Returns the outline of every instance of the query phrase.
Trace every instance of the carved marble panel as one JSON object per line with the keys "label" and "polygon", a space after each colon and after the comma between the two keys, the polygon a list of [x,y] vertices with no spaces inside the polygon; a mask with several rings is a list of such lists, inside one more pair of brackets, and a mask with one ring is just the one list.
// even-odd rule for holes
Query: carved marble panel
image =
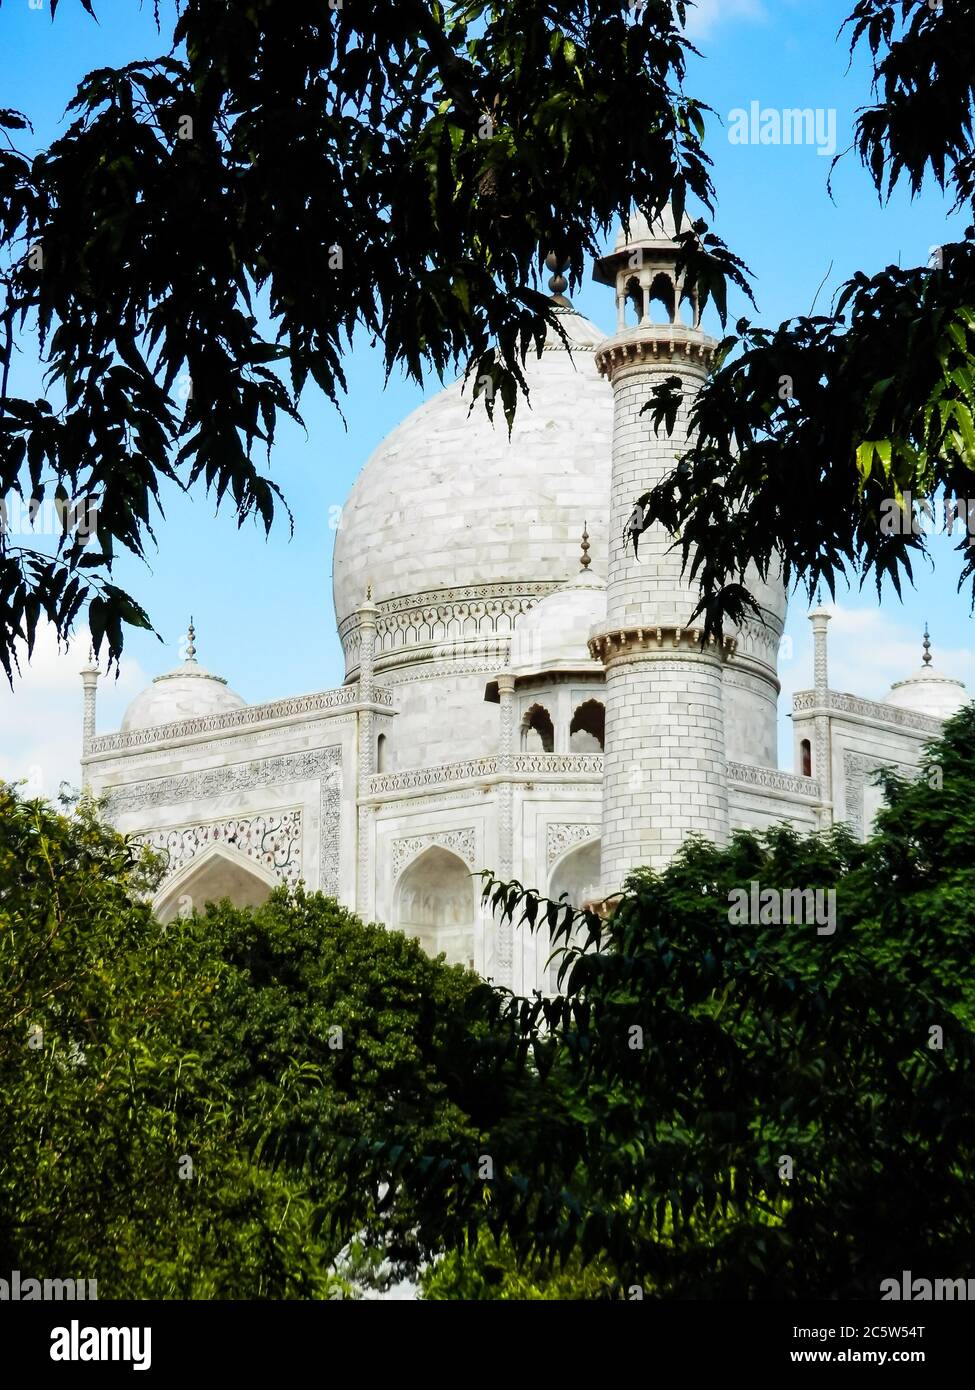
{"label": "carved marble panel", "polygon": [[302,814],[300,810],[289,811],[160,830],[132,837],[135,842],[146,845],[166,861],[165,882],[204,851],[216,845],[225,845],[254,860],[275,874],[282,884],[293,888],[301,877]]}
{"label": "carved marble panel", "polygon": [[910,779],[917,776],[918,768],[913,764],[907,764],[875,755],[866,755],[847,751],[844,756],[845,800],[847,822],[861,840],[864,835],[864,793],[867,779],[882,768],[890,769],[902,777]]}
{"label": "carved marble panel", "polygon": [[199,803],[237,792],[313,780],[320,781],[320,877],[318,887],[325,893],[337,896],[339,889],[340,834],[340,811],[342,776],[342,749],[335,747],[250,761],[221,768],[213,768],[123,785],[108,792],[106,804],[106,817],[112,821],[122,814],[187,803]]}
{"label": "carved marble panel", "polygon": [[551,823],[547,826],[546,837],[546,855],[547,869],[550,871],[555,863],[567,850],[576,845],[599,836],[601,827],[598,822],[595,823]]}
{"label": "carved marble panel", "polygon": [[404,867],[426,849],[434,845],[449,850],[458,855],[472,870],[476,867],[475,862],[476,854],[475,831],[473,827],[429,833],[417,836],[403,837],[393,841],[391,849],[394,882]]}

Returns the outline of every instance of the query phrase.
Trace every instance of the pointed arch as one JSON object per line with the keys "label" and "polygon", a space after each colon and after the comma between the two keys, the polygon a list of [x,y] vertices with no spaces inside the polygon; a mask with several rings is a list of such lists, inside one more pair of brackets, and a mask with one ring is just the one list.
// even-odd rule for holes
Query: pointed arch
{"label": "pointed arch", "polygon": [[[661,270],[654,277],[650,285],[648,293],[648,317],[652,323],[668,323],[673,324],[676,320],[676,292],[674,282],[670,274]],[[653,313],[653,306],[656,304],[662,307],[664,315],[662,319]]]}
{"label": "pointed arch", "polygon": [[474,931],[476,919],[476,886],[467,864],[457,855],[440,845],[431,845],[422,851],[402,872],[394,890],[394,926],[416,940],[430,956],[445,954],[447,962],[473,966],[474,957]]}
{"label": "pointed arch", "polygon": [[[593,838],[571,848],[556,862],[550,875],[548,897],[557,902],[564,892],[570,904],[577,910],[593,895],[599,892],[601,864],[601,841],[595,834]],[[553,994],[558,992],[558,973],[564,957],[565,940],[561,940],[555,948],[555,955],[550,941],[544,933],[539,933],[544,974],[544,988]]]}
{"label": "pointed arch", "polygon": [[574,712],[569,729],[569,747],[571,752],[603,752],[605,747],[605,706],[603,702],[592,697],[580,704]]}
{"label": "pointed arch", "polygon": [[677,321],[688,327],[695,328],[699,327],[699,305],[696,287],[688,287],[681,290]]}
{"label": "pointed arch", "polygon": [[216,844],[195,856],[164,884],[153,900],[153,913],[160,922],[165,923],[196,910],[202,910],[208,902],[217,903],[227,898],[235,907],[256,907],[265,902],[279,881],[272,871],[228,844]]}
{"label": "pointed arch", "polygon": [[523,751],[534,752],[553,752],[555,739],[554,725],[549,711],[539,703],[535,703],[525,712],[521,725],[521,745]]}
{"label": "pointed arch", "polygon": [[645,321],[645,308],[644,289],[638,275],[633,275],[627,281],[624,288],[624,309],[628,305],[632,313],[634,323],[639,324]]}

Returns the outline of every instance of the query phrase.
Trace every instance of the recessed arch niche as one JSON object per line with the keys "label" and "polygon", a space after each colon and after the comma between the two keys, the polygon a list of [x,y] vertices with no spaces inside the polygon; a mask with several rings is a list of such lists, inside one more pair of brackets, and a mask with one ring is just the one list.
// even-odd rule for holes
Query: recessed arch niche
{"label": "recessed arch niche", "polygon": [[395,926],[409,936],[415,938],[430,956],[445,954],[448,962],[472,966],[474,958],[474,933],[476,917],[475,883],[465,862],[452,852],[439,846],[429,846],[405,869],[398,882],[394,898]]}
{"label": "recessed arch niche", "polygon": [[[601,862],[601,841],[597,838],[583,843],[568,851],[555,865],[549,881],[548,898],[557,902],[565,892],[568,901],[577,911],[599,888]],[[558,992],[558,972],[563,959],[565,940],[560,940],[556,954],[545,968],[547,989],[553,993]],[[552,945],[544,935],[540,934],[544,963],[552,954]]]}

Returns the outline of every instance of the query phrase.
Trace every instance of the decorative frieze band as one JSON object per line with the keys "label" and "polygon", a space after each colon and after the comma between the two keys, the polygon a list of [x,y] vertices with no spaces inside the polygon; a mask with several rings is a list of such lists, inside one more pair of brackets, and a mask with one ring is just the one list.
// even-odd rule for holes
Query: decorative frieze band
{"label": "decorative frieze band", "polygon": [[[370,776],[364,790],[367,797],[421,788],[437,788],[464,781],[475,781],[505,775],[499,757],[489,756],[428,768],[419,768]],[[518,752],[510,756],[510,772],[517,775],[550,774],[591,777],[601,775],[603,770],[603,755],[598,753],[575,754]]]}
{"label": "decorative frieze band", "polygon": [[515,773],[534,774],[601,775],[603,771],[603,755],[599,753],[578,754],[518,752],[512,755],[512,768]]}
{"label": "decorative frieze band", "polygon": [[792,774],[772,768],[749,765],[729,761],[727,767],[729,783],[744,787],[752,787],[800,796],[818,801],[821,797],[821,789],[818,780]]}
{"label": "decorative frieze band", "polygon": [[[375,655],[378,669],[383,668],[397,651],[438,644],[467,643],[475,639],[507,638],[513,630],[517,619],[532,608],[538,600],[558,588],[560,580],[487,584],[416,593],[378,603],[378,611]],[[359,646],[358,613],[352,613],[339,624],[339,634],[346,657],[347,672],[350,677],[357,667]]]}
{"label": "decorative frieze band", "polygon": [[481,757],[451,764],[445,764],[438,767],[409,769],[403,771],[377,774],[369,778],[364,790],[367,795],[373,796],[396,791],[427,787],[441,786],[460,781],[474,780],[496,774],[499,761],[494,757]]}

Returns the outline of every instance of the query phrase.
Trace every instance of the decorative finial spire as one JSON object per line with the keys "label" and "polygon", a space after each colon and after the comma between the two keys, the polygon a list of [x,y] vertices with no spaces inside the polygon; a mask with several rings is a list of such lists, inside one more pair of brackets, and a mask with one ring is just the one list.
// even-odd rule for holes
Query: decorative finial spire
{"label": "decorative finial spire", "polygon": [[590,557],[588,553],[590,549],[589,533],[587,527],[587,521],[584,521],[584,527],[582,535],[581,548],[581,567],[583,571],[587,570],[591,563]]}
{"label": "decorative finial spire", "polygon": [[927,623],[925,623],[923,646],[924,653],[923,658],[923,666],[928,667],[931,665],[931,645]]}
{"label": "decorative finial spire", "polygon": [[371,603],[373,595],[372,584],[368,582],[366,588],[366,593],[365,597],[367,603]]}
{"label": "decorative finial spire", "polygon": [[549,252],[545,259],[546,268],[552,273],[549,282],[549,289],[553,297],[560,303],[565,304],[569,303],[564,294],[568,284],[563,272],[569,268],[569,262],[560,258],[555,252]]}
{"label": "decorative finial spire", "polygon": [[188,644],[186,650],[186,660],[190,661],[194,661],[196,656],[195,639],[195,629],[192,615],[191,615],[187,634],[188,640]]}

